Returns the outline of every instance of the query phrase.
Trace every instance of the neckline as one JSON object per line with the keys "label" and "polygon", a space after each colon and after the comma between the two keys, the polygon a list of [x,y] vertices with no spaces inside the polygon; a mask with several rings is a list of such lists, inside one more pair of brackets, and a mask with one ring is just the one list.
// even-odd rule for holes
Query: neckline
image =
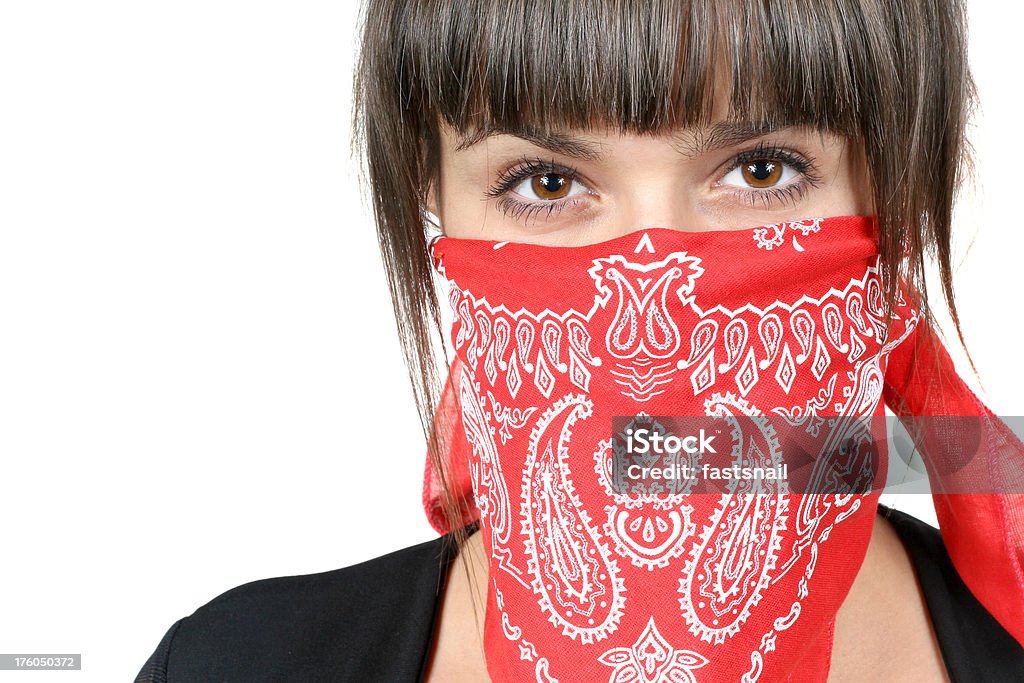
{"label": "neckline", "polygon": [[[455,539],[455,533],[452,531],[438,537],[437,542],[441,545],[436,568],[438,572],[437,587],[434,597],[429,623],[429,634],[421,654],[419,671],[417,681],[421,683],[425,680],[428,667],[431,662],[433,651],[438,635],[439,618],[445,592],[447,588],[452,566],[458,555]],[[475,533],[479,532],[480,524],[479,520],[474,520],[463,527],[467,533],[467,539]]]}

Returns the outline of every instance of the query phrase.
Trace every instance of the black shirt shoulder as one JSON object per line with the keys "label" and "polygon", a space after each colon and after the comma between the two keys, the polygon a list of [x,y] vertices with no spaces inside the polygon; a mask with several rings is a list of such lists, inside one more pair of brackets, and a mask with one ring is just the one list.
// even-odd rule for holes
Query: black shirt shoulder
{"label": "black shirt shoulder", "polygon": [[879,512],[893,525],[907,550],[915,569],[950,679],[954,682],[1024,681],[1024,646],[1017,642],[972,594],[954,567],[938,529],[915,517],[886,506],[879,506]]}
{"label": "black shirt shoulder", "polygon": [[451,534],[341,569],[315,574],[265,579],[241,585],[222,594],[172,625],[137,677],[135,683],[170,683],[206,681],[252,683],[263,681],[412,681],[421,680],[448,567],[454,555]]}

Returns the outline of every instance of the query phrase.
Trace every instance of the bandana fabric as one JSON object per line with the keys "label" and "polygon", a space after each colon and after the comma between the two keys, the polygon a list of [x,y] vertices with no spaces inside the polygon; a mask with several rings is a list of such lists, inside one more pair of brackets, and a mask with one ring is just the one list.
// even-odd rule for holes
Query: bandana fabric
{"label": "bandana fabric", "polygon": [[[651,227],[586,247],[558,247],[439,236],[429,245],[433,264],[447,283],[454,317],[450,382],[434,419],[444,422],[448,476],[465,500],[465,522],[478,518],[490,568],[483,645],[492,681],[610,681],[616,683],[785,680],[826,681],[830,665],[835,617],[860,568],[870,539],[880,492],[793,493],[784,482],[769,483],[767,492],[749,493],[738,482],[715,496],[676,486],[616,486],[612,469],[612,417],[634,416],[633,426],[650,425],[650,416],[774,416],[828,443],[841,422],[829,418],[883,418],[885,405],[906,419],[935,414],[984,416],[984,443],[1002,445],[1002,467],[947,468],[935,463],[952,438],[932,435],[925,448],[933,481],[984,481],[992,492],[1024,461],[1024,448],[958,379],[943,348],[902,291],[890,329],[885,326],[875,220],[840,216],[739,230],[692,232]],[[955,564],[973,592],[1017,639],[1024,642],[1024,503],[1019,495],[935,495],[940,524]],[[783,458],[778,436],[770,426],[736,437],[731,449],[737,464],[772,467]],[[427,463],[423,500],[431,523],[443,534],[438,478]],[[825,458],[807,464],[809,480],[824,476]],[[884,454],[874,476],[885,481]]]}

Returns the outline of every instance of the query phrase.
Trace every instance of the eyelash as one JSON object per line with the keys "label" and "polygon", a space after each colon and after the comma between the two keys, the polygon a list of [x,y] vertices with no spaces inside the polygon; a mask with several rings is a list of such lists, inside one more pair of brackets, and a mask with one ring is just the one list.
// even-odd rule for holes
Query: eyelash
{"label": "eyelash", "polygon": [[497,199],[497,207],[504,213],[514,219],[523,218],[528,221],[540,214],[549,217],[578,204],[579,199],[575,197],[538,203],[520,201],[513,198],[510,194],[513,189],[526,179],[547,173],[556,173],[570,178],[572,182],[578,182],[578,171],[574,168],[549,160],[538,158],[523,158],[499,174],[497,182],[484,193],[488,198]]}
{"label": "eyelash", "polygon": [[[496,183],[485,191],[487,199],[497,199],[497,208],[513,219],[529,220],[540,215],[548,218],[578,204],[580,200],[576,197],[535,203],[517,200],[511,196],[512,190],[526,179],[546,173],[557,173],[577,182],[579,173],[575,168],[549,160],[537,157],[521,159],[500,173]],[[736,192],[753,208],[759,200],[766,209],[774,202],[787,203],[799,201],[811,187],[818,187],[822,178],[817,171],[814,158],[777,145],[762,142],[753,148],[739,153],[731,159],[721,179],[743,164],[765,159],[778,160],[791,167],[799,174],[800,179],[785,186],[761,189],[751,188],[742,189],[736,188]]]}
{"label": "eyelash", "polygon": [[764,159],[777,160],[793,168],[799,175],[799,179],[784,186],[760,189],[754,188],[736,189],[736,193],[742,195],[752,208],[760,199],[765,209],[769,208],[772,202],[777,201],[783,204],[798,201],[804,197],[809,189],[819,187],[822,178],[817,170],[813,157],[776,145],[762,142],[753,148],[739,153],[732,159],[721,177],[725,177],[734,170],[747,163]]}

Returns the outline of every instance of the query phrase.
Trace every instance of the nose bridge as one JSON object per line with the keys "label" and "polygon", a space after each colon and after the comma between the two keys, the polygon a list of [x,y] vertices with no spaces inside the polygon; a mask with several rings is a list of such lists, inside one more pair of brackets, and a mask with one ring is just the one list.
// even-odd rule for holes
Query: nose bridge
{"label": "nose bridge", "polygon": [[688,231],[701,230],[700,219],[695,209],[695,201],[683,182],[669,174],[652,174],[642,177],[635,177],[622,194],[616,208],[616,222],[623,227],[631,230],[648,227],[658,227]]}

